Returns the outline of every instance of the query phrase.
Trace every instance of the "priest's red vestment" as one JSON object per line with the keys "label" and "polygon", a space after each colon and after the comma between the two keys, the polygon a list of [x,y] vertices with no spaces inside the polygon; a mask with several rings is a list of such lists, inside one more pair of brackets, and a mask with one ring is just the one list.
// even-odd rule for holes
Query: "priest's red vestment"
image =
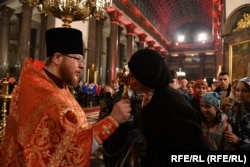
{"label": "priest's red vestment", "polygon": [[10,106],[10,111],[8,117],[0,150],[1,150],[0,162],[2,167],[25,167],[23,166],[34,167],[86,167],[90,166],[91,147],[92,147],[93,137],[100,144],[112,134],[119,124],[110,116],[99,122],[90,126],[87,121],[86,116],[80,105],[77,102],[75,98],[70,92],[67,86],[63,88],[59,88],[47,74],[43,71],[44,63],[30,58],[27,58],[24,62],[21,74],[17,85],[13,91]]}

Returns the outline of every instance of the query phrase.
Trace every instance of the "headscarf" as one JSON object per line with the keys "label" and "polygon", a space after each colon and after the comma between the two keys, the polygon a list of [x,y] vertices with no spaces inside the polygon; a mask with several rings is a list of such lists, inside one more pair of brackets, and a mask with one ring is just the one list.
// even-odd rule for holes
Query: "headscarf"
{"label": "headscarf", "polygon": [[130,72],[134,75],[136,79],[144,85],[149,87],[152,88],[158,88],[165,87],[169,85],[171,79],[169,70],[164,59],[159,53],[154,50],[148,49],[143,49],[134,53],[128,63],[128,65]]}

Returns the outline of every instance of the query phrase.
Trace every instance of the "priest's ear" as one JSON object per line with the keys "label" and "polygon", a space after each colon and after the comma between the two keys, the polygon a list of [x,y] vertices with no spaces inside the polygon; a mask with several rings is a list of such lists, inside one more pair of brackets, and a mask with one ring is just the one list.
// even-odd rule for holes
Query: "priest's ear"
{"label": "priest's ear", "polygon": [[54,64],[58,64],[62,61],[63,57],[63,55],[61,53],[57,52],[55,52],[52,56],[48,56],[45,61],[45,65],[48,66],[52,64],[53,63]]}

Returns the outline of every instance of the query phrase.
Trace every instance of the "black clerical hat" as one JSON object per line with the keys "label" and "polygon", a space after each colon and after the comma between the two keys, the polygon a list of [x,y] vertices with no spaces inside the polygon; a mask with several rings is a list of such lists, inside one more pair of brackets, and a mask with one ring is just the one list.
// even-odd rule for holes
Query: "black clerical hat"
{"label": "black clerical hat", "polygon": [[51,28],[53,29],[48,29],[46,32],[46,44],[47,56],[54,56],[52,55],[56,52],[58,52],[64,55],[65,54],[79,54],[83,55],[83,45],[82,32],[79,30],[71,28]]}

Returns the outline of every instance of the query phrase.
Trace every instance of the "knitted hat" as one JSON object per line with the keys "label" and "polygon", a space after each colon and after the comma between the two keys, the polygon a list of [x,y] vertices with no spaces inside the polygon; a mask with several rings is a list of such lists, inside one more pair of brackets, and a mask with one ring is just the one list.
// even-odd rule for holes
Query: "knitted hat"
{"label": "knitted hat", "polygon": [[56,52],[58,52],[64,55],[67,54],[79,54],[83,55],[83,45],[82,32],[76,29],[70,28],[51,28],[53,29],[48,29],[46,32],[46,42],[47,56],[54,56],[52,55]]}
{"label": "knitted hat", "polygon": [[169,85],[170,79],[170,73],[168,67],[167,67],[165,62],[161,55],[157,52],[153,50],[149,49],[143,49],[134,53],[130,59],[128,63],[128,67],[130,72],[134,75],[136,79],[144,85],[149,87],[152,88],[156,88],[165,87]]}
{"label": "knitted hat", "polygon": [[200,101],[202,101],[214,106],[218,109],[220,108],[220,102],[221,96],[216,92],[209,92],[207,93],[202,96]]}

